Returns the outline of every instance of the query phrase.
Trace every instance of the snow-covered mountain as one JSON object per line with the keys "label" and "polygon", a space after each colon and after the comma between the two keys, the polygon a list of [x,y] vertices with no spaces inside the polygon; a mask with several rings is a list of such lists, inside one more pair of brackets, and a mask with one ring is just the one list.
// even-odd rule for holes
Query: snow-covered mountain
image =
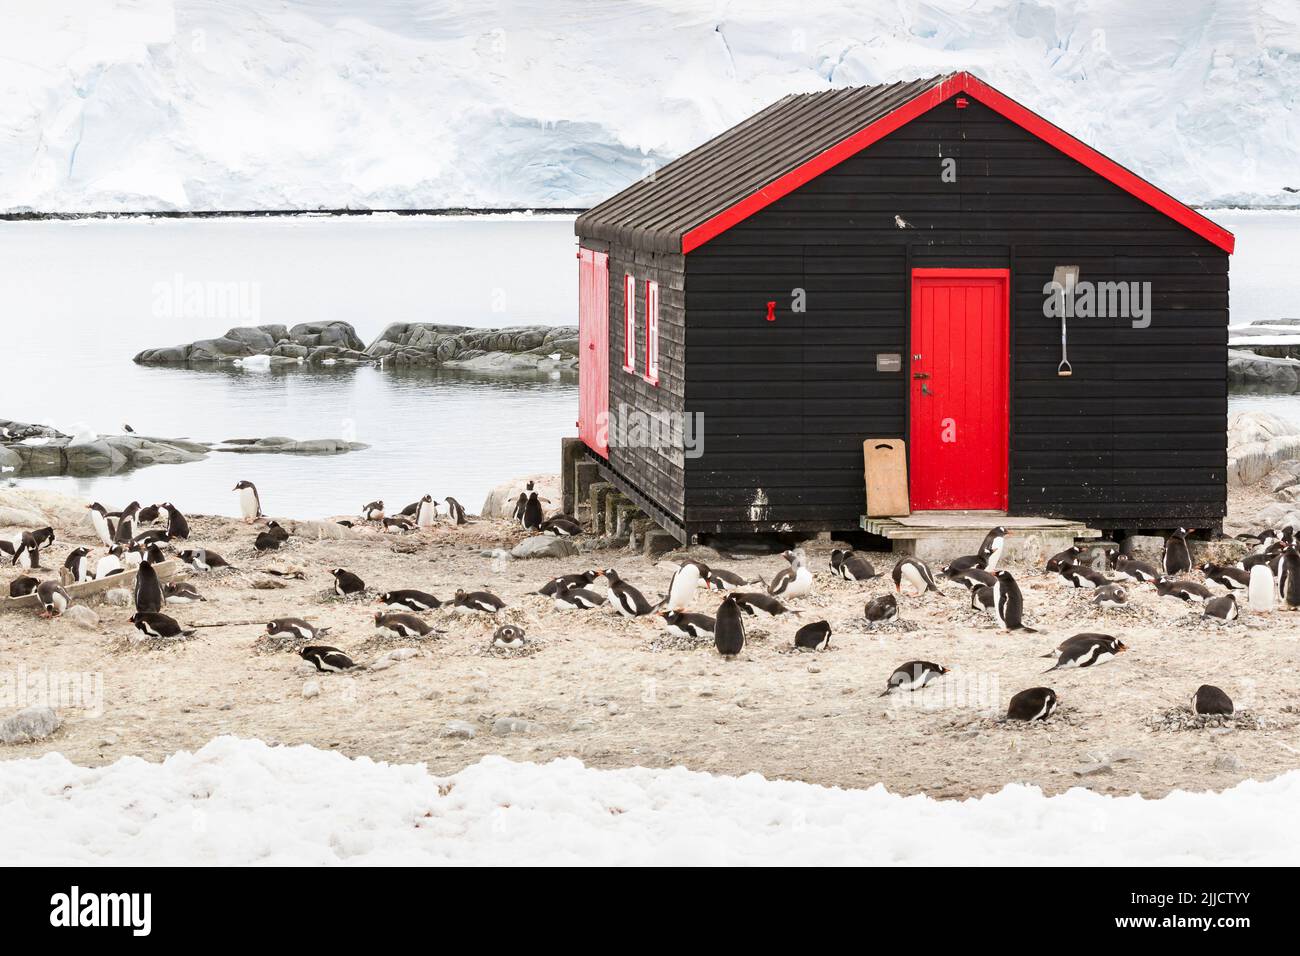
{"label": "snow-covered mountain", "polygon": [[0,32],[0,208],[7,210],[230,209],[339,207],[586,206],[784,94],[969,69],[1188,202],[1300,204],[1300,125],[1300,5],[1293,0],[910,0],[763,2],[675,0],[94,0],[4,0]]}

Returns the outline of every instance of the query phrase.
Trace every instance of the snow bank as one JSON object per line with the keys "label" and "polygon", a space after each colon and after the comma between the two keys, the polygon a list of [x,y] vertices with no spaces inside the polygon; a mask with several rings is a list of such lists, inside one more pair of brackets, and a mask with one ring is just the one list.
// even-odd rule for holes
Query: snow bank
{"label": "snow bank", "polygon": [[994,795],[958,803],[892,795],[879,786],[865,791],[844,791],[750,775],[736,779],[676,769],[594,770],[571,758],[540,766],[491,756],[444,780],[429,775],[422,765],[388,765],[306,747],[274,748],[252,740],[221,736],[195,753],[178,753],[159,765],[129,757],[97,770],[75,766],[58,754],[0,764],[0,862],[7,864],[437,864],[838,864],[1287,864],[1300,852],[1300,837],[1288,823],[1300,798],[1300,771],[1264,784],[1248,782],[1221,794],[1173,794],[1163,800],[1106,797],[1080,789],[1048,799],[1035,787],[1011,786]]}
{"label": "snow bank", "polygon": [[787,93],[889,81],[967,68],[1188,202],[1296,203],[1300,124],[1293,97],[1300,84],[1300,5],[1280,0],[1055,0],[941,0],[919,3],[846,4],[839,0],[805,0],[799,4],[705,0],[512,0],[490,7],[425,0],[378,4],[357,0],[48,0],[8,14],[0,39],[0,209],[60,210],[502,206],[587,206]]}

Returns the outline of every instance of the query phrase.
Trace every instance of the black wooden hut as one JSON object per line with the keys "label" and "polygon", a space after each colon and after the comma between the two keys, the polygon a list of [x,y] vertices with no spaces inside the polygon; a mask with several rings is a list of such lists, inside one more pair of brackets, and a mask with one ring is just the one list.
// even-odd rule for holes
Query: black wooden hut
{"label": "black wooden hut", "polygon": [[578,217],[580,276],[580,436],[608,479],[683,540],[699,532],[855,530],[864,511],[863,441],[891,437],[907,441],[913,510],[975,510],[1080,520],[1101,529],[1220,527],[1224,511],[1229,232],[966,72],[902,83],[788,96]]}

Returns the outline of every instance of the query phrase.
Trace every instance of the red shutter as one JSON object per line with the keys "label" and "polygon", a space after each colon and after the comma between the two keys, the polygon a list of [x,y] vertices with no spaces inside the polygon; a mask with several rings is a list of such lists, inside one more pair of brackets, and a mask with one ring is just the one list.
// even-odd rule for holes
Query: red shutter
{"label": "red shutter", "polygon": [[607,427],[608,423],[609,305],[608,254],[579,248],[579,436],[587,446],[603,456],[608,457]]}
{"label": "red shutter", "polygon": [[658,337],[659,289],[657,282],[646,281],[646,380],[653,384],[658,384],[659,372],[659,341]]}

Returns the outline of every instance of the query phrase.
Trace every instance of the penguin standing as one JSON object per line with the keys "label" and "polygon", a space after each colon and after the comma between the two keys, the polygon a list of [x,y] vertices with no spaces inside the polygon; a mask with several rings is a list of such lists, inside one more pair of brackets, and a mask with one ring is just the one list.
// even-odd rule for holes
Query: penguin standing
{"label": "penguin standing", "polygon": [[377,500],[366,504],[361,510],[361,517],[367,521],[378,522],[383,520],[385,515],[385,506],[383,500]]}
{"label": "penguin standing", "polygon": [[91,523],[95,532],[105,547],[111,547],[114,542],[113,530],[109,522],[106,509],[102,504],[96,502],[87,506]]}
{"label": "penguin standing", "polygon": [[768,587],[769,592],[773,597],[794,598],[807,596],[812,591],[813,577],[806,563],[806,558],[802,548],[783,552],[782,556],[789,562],[790,566],[778,572],[772,579]]}
{"label": "penguin standing", "polygon": [[522,518],[522,523],[525,530],[536,532],[541,530],[544,519],[541,502],[536,491],[530,491],[524,507]]}
{"label": "penguin standing", "polygon": [[419,500],[415,513],[416,525],[421,528],[427,528],[433,526],[437,517],[437,506],[431,494],[426,494]]}
{"label": "penguin standing", "polygon": [[263,516],[259,493],[252,482],[241,480],[234,486],[233,490],[238,492],[239,502],[242,518],[247,524]]}
{"label": "penguin standing", "polygon": [[743,650],[745,641],[745,628],[741,609],[737,603],[735,593],[730,593],[722,600],[715,617],[714,640],[718,653],[725,659],[732,660]]}
{"label": "penguin standing", "polygon": [[516,501],[511,519],[518,522],[522,525],[524,520],[524,515],[529,495],[525,492],[521,492]]}
{"label": "penguin standing", "polygon": [[993,587],[993,614],[1003,629],[1010,631],[1020,630],[1029,633],[1036,633],[1035,629],[1025,626],[1022,621],[1023,598],[1019,587],[1010,572],[1003,570],[995,572],[996,581]]}
{"label": "penguin standing", "polygon": [[689,607],[701,582],[701,567],[704,567],[704,575],[708,573],[708,568],[692,561],[685,561],[674,574],[670,582],[667,595],[660,605],[668,610],[683,611]]}
{"label": "penguin standing", "polygon": [[1006,537],[1008,533],[1007,528],[998,525],[987,533],[978,551],[978,556],[983,559],[982,567],[986,570],[993,572],[997,570],[998,563],[1003,553]]}
{"label": "penguin standing", "polygon": [[1188,529],[1180,527],[1173,532],[1165,541],[1162,559],[1162,569],[1165,575],[1176,576],[1190,571],[1192,567],[1192,561],[1188,544],[1186,538],[1189,533]]}
{"label": "penguin standing", "polygon": [[90,580],[92,575],[89,560],[89,549],[83,546],[75,548],[67,557],[64,562],[64,568],[68,569],[74,583],[78,583]]}
{"label": "penguin standing", "polygon": [[794,644],[795,648],[821,651],[826,650],[829,646],[832,630],[830,625],[825,619],[804,625],[795,633]]}
{"label": "penguin standing", "polygon": [[152,565],[148,563],[142,563],[137,570],[134,588],[134,602],[136,610],[143,613],[161,611],[163,603],[163,593],[160,581]]}
{"label": "penguin standing", "polygon": [[1006,717],[1011,720],[1032,721],[1042,721],[1048,719],[1057,706],[1058,700],[1055,690],[1045,687],[1036,687],[1020,691],[1011,698]]}
{"label": "penguin standing", "polygon": [[184,540],[190,536],[190,527],[186,516],[177,509],[175,505],[170,502],[165,502],[160,508],[160,512],[165,512],[168,538]]}
{"label": "penguin standing", "polygon": [[456,525],[463,525],[468,523],[466,510],[454,497],[447,497],[445,500],[452,523]]}
{"label": "penguin standing", "polygon": [[1273,611],[1275,606],[1275,590],[1273,574],[1267,563],[1259,563],[1252,566],[1249,573],[1248,594],[1248,603],[1251,611],[1257,613],[1268,613]]}
{"label": "penguin standing", "polygon": [[138,502],[133,502],[120,514],[114,533],[114,544],[130,544],[136,533],[136,516],[140,507]]}
{"label": "penguin standing", "polygon": [[895,565],[892,572],[892,578],[897,592],[901,593],[902,586],[905,582],[917,595],[930,591],[939,591],[933,576],[925,562],[913,557],[906,557],[899,560]]}
{"label": "penguin standing", "polygon": [[124,569],[121,557],[123,553],[122,545],[114,545],[107,554],[100,558],[97,562],[94,575],[96,580],[102,580],[114,574],[122,573]]}
{"label": "penguin standing", "polygon": [[615,569],[609,568],[599,572],[608,582],[610,596],[621,614],[626,617],[634,617],[643,616],[652,612],[654,608],[637,588],[622,580]]}
{"label": "penguin standing", "polygon": [[36,589],[36,593],[43,610],[40,617],[49,618],[61,615],[71,603],[71,599],[65,590],[56,581],[48,580],[40,583]]}
{"label": "penguin standing", "polygon": [[1294,544],[1289,544],[1283,552],[1278,573],[1278,595],[1285,609],[1294,609],[1300,606],[1300,557]]}

